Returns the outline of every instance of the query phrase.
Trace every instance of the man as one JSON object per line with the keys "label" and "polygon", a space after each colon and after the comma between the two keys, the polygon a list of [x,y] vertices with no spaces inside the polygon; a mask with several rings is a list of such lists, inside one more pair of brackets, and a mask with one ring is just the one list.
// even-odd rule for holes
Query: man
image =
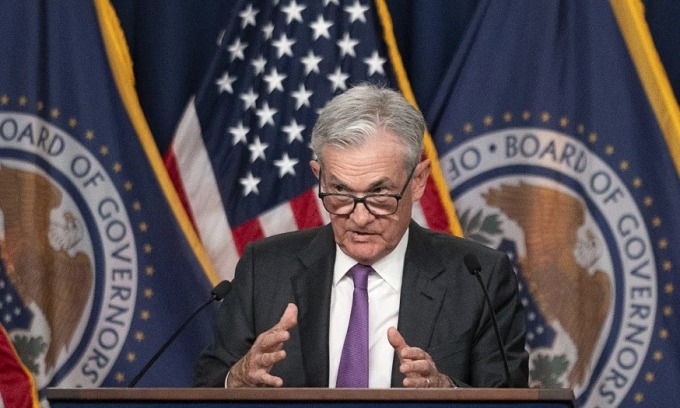
{"label": "man", "polygon": [[[525,322],[517,291],[517,281],[506,255],[471,241],[427,230],[411,220],[412,204],[421,198],[430,169],[429,160],[421,160],[424,117],[396,92],[362,84],[334,98],[321,112],[312,134],[312,147],[318,159],[310,164],[319,181],[319,195],[332,220],[328,226],[273,236],[247,246],[237,266],[232,291],[222,302],[215,328],[215,341],[203,353],[195,370],[196,386],[230,387],[388,387],[527,386],[528,356],[525,347]],[[481,265],[481,274],[492,298],[512,377],[506,382],[500,350],[493,330],[491,314],[476,279],[469,274],[462,261],[466,254],[475,254]],[[367,283],[353,283],[361,273],[368,274]],[[358,347],[352,344],[361,337],[369,337]],[[361,317],[367,301],[368,317]]]}

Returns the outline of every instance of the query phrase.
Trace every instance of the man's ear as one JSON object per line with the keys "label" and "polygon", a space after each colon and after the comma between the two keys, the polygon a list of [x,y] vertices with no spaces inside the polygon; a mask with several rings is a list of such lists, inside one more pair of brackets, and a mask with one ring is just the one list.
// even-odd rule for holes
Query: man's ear
{"label": "man's ear", "polygon": [[310,166],[314,175],[319,179],[320,167],[320,163],[316,160],[311,160],[310,162]]}
{"label": "man's ear", "polygon": [[430,173],[431,169],[431,164],[429,159],[426,159],[417,164],[416,169],[415,169],[411,185],[412,195],[412,199],[414,202],[419,200],[423,196],[428,177]]}

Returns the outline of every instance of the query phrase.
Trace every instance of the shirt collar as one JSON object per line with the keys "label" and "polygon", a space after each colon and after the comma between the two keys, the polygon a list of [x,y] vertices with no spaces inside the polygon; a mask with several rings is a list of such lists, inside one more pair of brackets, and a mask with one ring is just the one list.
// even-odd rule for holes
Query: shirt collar
{"label": "shirt collar", "polygon": [[[372,265],[371,265],[378,275],[390,285],[395,291],[400,291],[402,279],[406,249],[408,243],[409,229],[407,229],[395,249]],[[358,262],[344,253],[336,243],[336,253],[333,282],[334,286],[346,275],[350,268]]]}

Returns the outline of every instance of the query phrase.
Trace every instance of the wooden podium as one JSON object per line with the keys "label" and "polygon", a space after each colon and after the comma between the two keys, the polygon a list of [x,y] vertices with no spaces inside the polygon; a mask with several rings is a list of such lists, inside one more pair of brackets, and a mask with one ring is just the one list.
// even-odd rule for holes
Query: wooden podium
{"label": "wooden podium", "polygon": [[196,408],[226,406],[239,407],[284,407],[289,408],[328,405],[334,408],[349,407],[381,407],[412,408],[426,406],[431,408],[455,406],[459,408],[470,407],[515,408],[520,407],[575,408],[573,392],[567,389],[504,389],[470,388],[448,389],[339,389],[313,388],[222,389],[214,388],[116,388],[66,389],[52,388],[47,390],[47,398],[52,408],[111,408],[115,407],[128,408]]}

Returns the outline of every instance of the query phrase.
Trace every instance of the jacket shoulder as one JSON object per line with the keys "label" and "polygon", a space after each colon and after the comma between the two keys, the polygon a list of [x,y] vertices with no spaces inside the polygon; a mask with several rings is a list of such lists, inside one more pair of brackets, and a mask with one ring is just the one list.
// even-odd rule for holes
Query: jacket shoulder
{"label": "jacket shoulder", "polygon": [[412,224],[411,229],[415,242],[421,242],[423,246],[429,247],[429,252],[434,254],[439,253],[445,256],[451,255],[451,253],[462,254],[472,253],[479,257],[490,258],[495,258],[505,256],[504,252],[487,246],[467,238],[455,236],[448,233],[441,232],[428,229],[416,224]]}

